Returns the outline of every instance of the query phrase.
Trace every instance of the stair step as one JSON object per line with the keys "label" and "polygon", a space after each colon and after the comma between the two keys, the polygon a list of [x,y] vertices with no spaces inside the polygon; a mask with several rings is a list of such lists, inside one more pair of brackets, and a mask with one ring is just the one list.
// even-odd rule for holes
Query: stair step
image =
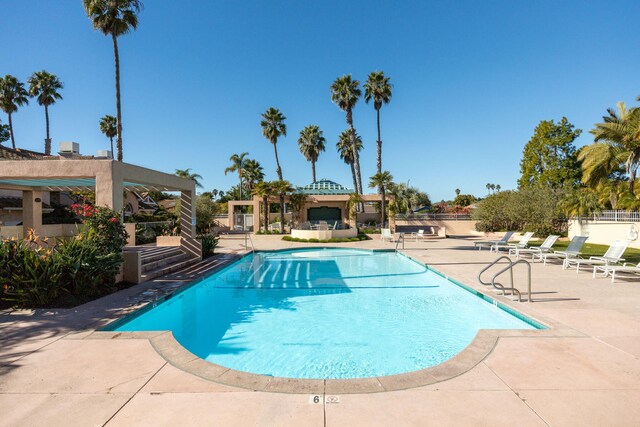
{"label": "stair step", "polygon": [[142,262],[141,268],[143,273],[149,271],[157,269],[164,266],[171,265],[189,258],[187,254],[181,251],[171,254],[163,258],[156,260],[148,262],[146,260]]}
{"label": "stair step", "polygon": [[162,276],[175,272],[184,268],[190,265],[194,264],[201,260],[198,258],[191,258],[169,265],[163,266],[153,270],[148,271],[141,275],[142,281],[146,281]]}
{"label": "stair step", "polygon": [[156,250],[150,251],[146,253],[142,252],[141,259],[142,264],[144,264],[164,259],[168,257],[185,253],[178,247],[167,247]]}

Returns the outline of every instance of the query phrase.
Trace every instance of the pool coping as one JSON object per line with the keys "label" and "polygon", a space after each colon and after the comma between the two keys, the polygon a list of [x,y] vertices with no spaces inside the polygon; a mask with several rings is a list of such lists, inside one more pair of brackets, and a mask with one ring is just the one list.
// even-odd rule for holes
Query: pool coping
{"label": "pool coping", "polygon": [[[360,394],[404,390],[434,384],[452,379],[472,369],[490,355],[500,339],[515,337],[559,337],[584,335],[557,322],[543,318],[538,314],[533,315],[523,306],[516,309],[507,303],[508,299],[490,296],[432,268],[408,254],[397,251],[402,255],[466,290],[510,313],[535,327],[541,326],[546,329],[506,329],[502,330],[488,329],[481,329],[467,347],[453,357],[437,365],[423,369],[395,375],[348,379],[305,379],[270,376],[235,370],[207,361],[191,353],[176,340],[171,331],[156,331],[132,332],[112,331],[119,325],[153,308],[166,300],[183,292],[213,274],[221,272],[250,254],[231,260],[209,274],[186,284],[170,294],[165,295],[126,315],[109,323],[101,329],[88,334],[84,339],[147,339],[158,354],[174,367],[206,380],[229,386],[256,391],[301,394]],[[391,250],[356,249],[363,251],[375,252]],[[316,247],[312,249],[332,249],[336,247]],[[279,250],[258,251],[261,252],[279,252]]]}

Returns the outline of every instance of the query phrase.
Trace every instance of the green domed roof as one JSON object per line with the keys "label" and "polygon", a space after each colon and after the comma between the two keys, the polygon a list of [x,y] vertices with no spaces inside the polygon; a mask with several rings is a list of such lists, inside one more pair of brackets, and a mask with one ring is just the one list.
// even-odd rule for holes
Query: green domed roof
{"label": "green domed roof", "polygon": [[346,194],[350,194],[354,191],[345,187],[337,183],[327,179],[322,179],[308,185],[298,188],[299,192],[309,195],[329,195]]}

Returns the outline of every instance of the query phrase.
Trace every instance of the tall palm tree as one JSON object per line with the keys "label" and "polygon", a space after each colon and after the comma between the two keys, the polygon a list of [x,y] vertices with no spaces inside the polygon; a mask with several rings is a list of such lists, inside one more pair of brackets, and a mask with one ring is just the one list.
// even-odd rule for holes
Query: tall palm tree
{"label": "tall palm tree", "polygon": [[370,73],[366,82],[364,85],[365,93],[364,97],[366,104],[373,100],[377,118],[377,173],[382,174],[382,144],[380,126],[380,110],[383,104],[387,104],[390,102],[392,95],[392,85],[390,82],[390,78],[385,76],[383,71],[375,71]]}
{"label": "tall palm tree", "polygon": [[20,82],[13,75],[7,75],[3,78],[0,78],[0,107],[8,116],[8,121],[10,136],[12,144],[12,148],[16,149],[12,118],[12,114],[16,112],[20,106],[27,105],[28,103],[28,93],[24,86],[24,84]]}
{"label": "tall palm tree", "polygon": [[353,80],[350,74],[336,78],[330,87],[332,101],[342,110],[346,112],[346,120],[350,130],[355,172],[357,179],[357,185],[355,190],[358,194],[362,194],[362,181],[360,169],[359,155],[359,151],[356,147],[356,132],[353,123],[353,110],[362,93],[359,84],[359,80]]}
{"label": "tall palm tree", "polygon": [[281,136],[286,136],[286,124],[283,122],[287,119],[279,110],[271,106],[266,112],[262,114],[262,119],[260,124],[262,128],[262,135],[270,141],[274,147],[277,169],[278,180],[283,180],[283,176],[278,157],[277,146],[278,138]]}
{"label": "tall palm tree", "polygon": [[280,206],[280,233],[284,232],[284,228],[285,218],[284,216],[285,212],[285,196],[295,190],[289,181],[283,180],[278,180],[271,183],[274,194],[276,194],[279,196]]}
{"label": "tall palm tree", "polygon": [[611,108],[607,109],[608,115],[603,117],[603,122],[596,124],[594,129],[590,131],[594,136],[594,144],[584,147],[579,154],[579,158],[582,162],[583,168],[583,181],[589,183],[597,182],[606,178],[624,163],[624,171],[628,177],[630,194],[635,194],[634,187],[635,180],[640,161],[640,108],[627,108],[624,102],[619,102],[617,112]]}
{"label": "tall palm tree", "polygon": [[488,194],[490,194],[491,186],[491,185],[492,184],[488,183],[487,182],[486,187],[488,191]]}
{"label": "tall palm tree", "polygon": [[461,191],[459,188],[456,188],[455,191],[456,197],[460,195]]}
{"label": "tall palm tree", "polygon": [[230,172],[237,172],[238,174],[240,183],[239,188],[239,199],[243,201],[242,192],[243,182],[245,163],[245,157],[250,153],[244,152],[240,154],[234,154],[230,157],[231,165],[224,170],[225,175]]}
{"label": "tall palm tree", "polygon": [[105,115],[102,119],[101,117],[99,124],[101,133],[108,137],[110,141],[111,150],[112,156],[114,152],[113,142],[113,138],[117,135],[117,121],[116,117],[109,115]]}
{"label": "tall palm tree", "polygon": [[270,213],[269,204],[269,200],[274,194],[273,186],[271,182],[262,181],[257,183],[253,189],[252,194],[262,198],[263,202],[263,209],[264,221],[263,219],[264,226],[264,230],[267,231],[269,223],[269,211]]}
{"label": "tall palm tree", "polygon": [[115,68],[116,106],[117,130],[116,146],[118,151],[117,156],[118,161],[123,161],[122,121],[121,106],[120,77],[120,62],[118,44],[118,37],[124,35],[137,28],[138,24],[138,14],[143,6],[141,0],[83,0],[83,4],[86,14],[92,22],[94,29],[101,31],[105,36],[111,36],[113,44]]}
{"label": "tall palm tree", "polygon": [[[345,130],[340,134],[338,144],[337,142],[336,147],[341,158],[345,163],[349,165],[351,169],[354,186],[354,192],[357,192],[357,176],[355,170],[352,146],[351,139],[351,134],[349,130]],[[362,140],[360,136],[356,134],[356,146],[358,153],[362,148]]]}
{"label": "tall palm tree", "polygon": [[377,173],[370,178],[369,184],[369,188],[378,188],[380,192],[381,196],[381,221],[382,227],[383,229],[385,224],[386,206],[386,189],[393,181],[393,177],[388,171],[384,171],[381,173]]}
{"label": "tall palm tree", "polygon": [[48,108],[58,100],[63,99],[59,92],[64,86],[57,76],[44,70],[42,71],[36,72],[28,79],[29,89],[29,93],[31,97],[36,97],[39,105],[44,106],[45,111],[46,125],[45,152],[46,156],[51,154],[51,143],[50,134],[49,115]]}
{"label": "tall palm tree", "polygon": [[501,188],[501,187],[499,184],[495,186],[496,192],[500,192]]}
{"label": "tall palm tree", "polygon": [[491,185],[490,183],[490,188],[493,194],[495,191],[496,185],[492,183]]}
{"label": "tall palm tree", "polygon": [[311,162],[312,166],[312,176],[313,182],[317,182],[316,175],[316,163],[321,152],[325,151],[325,139],[322,130],[316,125],[309,125],[300,131],[300,136],[298,140],[299,148],[302,154],[303,154],[307,161]]}
{"label": "tall palm tree", "polygon": [[252,159],[246,159],[244,167],[244,171],[246,182],[247,187],[250,193],[252,193],[254,188],[257,183],[264,180],[264,172],[263,168],[260,163],[256,160]]}
{"label": "tall palm tree", "polygon": [[183,170],[181,169],[176,169],[175,174],[176,175],[180,177],[193,180],[196,184],[196,187],[200,188],[204,188],[203,187],[200,181],[202,178],[202,176],[196,173],[191,173],[191,168],[188,168]]}

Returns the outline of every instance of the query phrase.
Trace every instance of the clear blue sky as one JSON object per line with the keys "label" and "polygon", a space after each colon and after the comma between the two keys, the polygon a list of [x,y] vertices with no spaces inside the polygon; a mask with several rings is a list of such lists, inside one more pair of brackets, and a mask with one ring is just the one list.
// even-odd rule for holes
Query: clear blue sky
{"label": "clear blue sky", "polygon": [[[383,166],[399,181],[412,183],[429,193],[433,201],[452,198],[455,188],[478,195],[485,194],[487,181],[512,189],[516,184],[522,150],[539,120],[565,117],[585,131],[578,144],[591,143],[588,131],[617,100],[632,103],[640,93],[640,1],[475,1],[437,2],[415,1],[276,1],[146,0],[137,31],[120,39],[125,161],[170,172],[189,167],[203,176],[206,189],[227,189],[238,177],[222,173],[231,154],[247,151],[264,166],[268,179],[275,179],[275,162],[272,147],[260,134],[260,114],[271,105],[281,109],[287,117],[288,135],[277,144],[285,178],[300,186],[311,181],[311,169],[297,149],[297,135],[306,124],[318,124],[324,131],[329,146],[318,162],[318,175],[351,186],[350,171],[334,150],[337,135],[346,127],[344,114],[330,101],[329,85],[339,75],[350,73],[362,82],[372,70],[384,70],[394,84],[393,101],[382,109]],[[82,153],[93,154],[109,144],[98,130],[98,118],[115,112],[112,42],[92,29],[79,0],[1,0],[3,42],[0,51],[0,74],[12,74],[24,81],[33,71],[45,69],[56,74],[65,82],[64,99],[51,109],[52,136],[55,148],[60,140],[80,142]],[[44,135],[44,112],[34,101],[13,116],[18,147],[42,150]],[[365,144],[361,159],[364,178],[375,173],[375,110],[361,100],[354,112],[354,123]]]}

